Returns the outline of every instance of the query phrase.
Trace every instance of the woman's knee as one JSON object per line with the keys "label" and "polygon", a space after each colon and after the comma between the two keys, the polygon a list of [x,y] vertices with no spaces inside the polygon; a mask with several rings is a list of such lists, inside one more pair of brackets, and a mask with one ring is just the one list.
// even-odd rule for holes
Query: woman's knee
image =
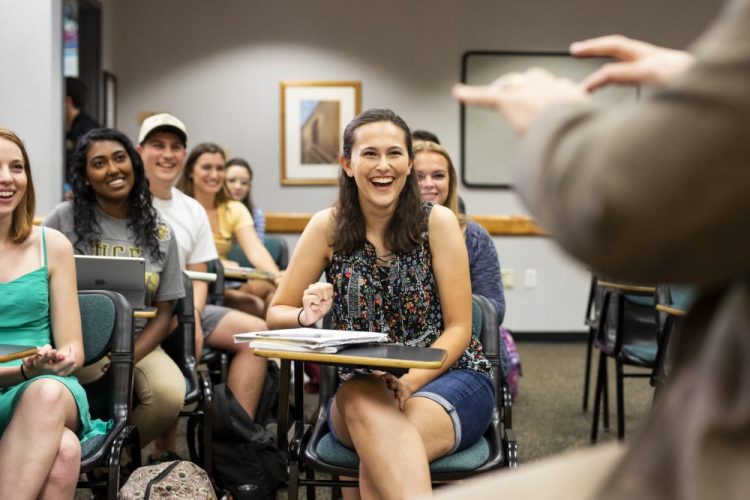
{"label": "woman's knee", "polygon": [[32,382],[25,390],[22,395],[17,411],[33,413],[43,417],[64,419],[66,415],[67,402],[72,401],[72,395],[69,390],[64,384],[57,380],[49,378],[41,378]]}

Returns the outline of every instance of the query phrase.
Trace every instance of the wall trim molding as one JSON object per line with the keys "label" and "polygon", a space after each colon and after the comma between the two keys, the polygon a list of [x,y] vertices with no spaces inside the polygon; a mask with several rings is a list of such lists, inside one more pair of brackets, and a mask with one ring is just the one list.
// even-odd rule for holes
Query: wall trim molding
{"label": "wall trim molding", "polygon": [[[539,227],[531,217],[519,215],[478,215],[469,217],[484,227],[492,236],[546,236],[544,230]],[[265,214],[266,220],[266,233],[302,233],[313,214],[309,213],[287,212],[269,212]]]}

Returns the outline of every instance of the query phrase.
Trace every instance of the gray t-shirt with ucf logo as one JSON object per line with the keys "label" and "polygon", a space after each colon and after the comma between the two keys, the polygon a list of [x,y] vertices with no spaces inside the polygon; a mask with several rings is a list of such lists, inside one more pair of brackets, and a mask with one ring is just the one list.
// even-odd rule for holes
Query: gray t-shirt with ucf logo
{"label": "gray t-shirt with ucf logo", "polygon": [[[185,293],[179,263],[178,252],[172,229],[163,219],[158,218],[158,231],[159,249],[163,259],[159,261],[155,260],[149,249],[142,248],[135,243],[136,239],[128,225],[128,220],[115,218],[106,214],[97,207],[96,214],[100,230],[100,238],[92,248],[84,248],[81,253],[88,255],[123,257],[142,257],[145,261],[146,274],[145,278],[147,291],[146,305],[153,306],[155,302],[175,300],[184,297]],[[44,225],[59,230],[76,246],[77,238],[74,229],[73,207],[72,202],[63,202],[56,207],[44,221]]]}

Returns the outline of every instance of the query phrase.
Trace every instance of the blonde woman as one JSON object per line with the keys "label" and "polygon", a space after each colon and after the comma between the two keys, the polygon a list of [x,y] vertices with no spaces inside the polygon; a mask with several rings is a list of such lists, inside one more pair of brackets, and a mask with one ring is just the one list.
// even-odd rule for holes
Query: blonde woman
{"label": "blonde woman", "polygon": [[414,145],[414,167],[417,173],[422,201],[429,201],[450,208],[458,217],[468,251],[472,292],[487,297],[493,304],[498,313],[499,323],[503,322],[505,311],[505,303],[498,256],[493,242],[489,234],[481,225],[468,219],[458,211],[457,179],[456,171],[448,152],[439,144],[428,141],[416,141]]}

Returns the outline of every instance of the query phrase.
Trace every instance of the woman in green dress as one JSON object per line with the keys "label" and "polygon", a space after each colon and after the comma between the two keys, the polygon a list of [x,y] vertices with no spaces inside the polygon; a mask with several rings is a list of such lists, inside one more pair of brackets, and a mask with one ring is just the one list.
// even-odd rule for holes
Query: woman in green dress
{"label": "woman in green dress", "polygon": [[[106,431],[107,423],[90,419],[86,395],[76,378],[69,375],[83,363],[83,349],[72,246],[64,236],[56,231],[32,226],[35,198],[28,157],[23,144],[13,132],[0,127],[0,270],[0,343],[40,346],[37,354],[24,359],[0,363],[0,489],[0,498],[28,499],[73,498],[80,467],[81,441]],[[50,346],[54,338],[55,349]]]}

